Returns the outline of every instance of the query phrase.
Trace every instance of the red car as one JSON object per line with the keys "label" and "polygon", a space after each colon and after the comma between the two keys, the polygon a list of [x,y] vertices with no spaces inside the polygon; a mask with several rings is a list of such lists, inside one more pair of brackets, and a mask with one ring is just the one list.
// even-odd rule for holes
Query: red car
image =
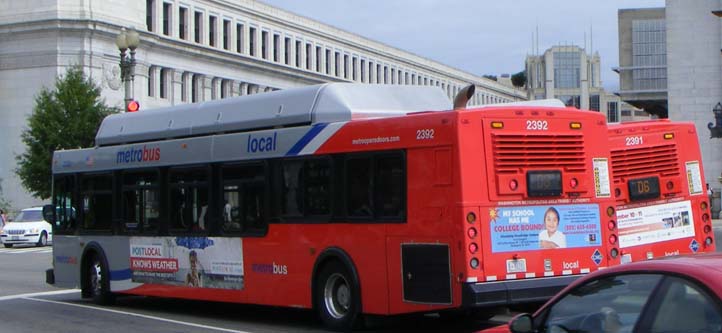
{"label": "red car", "polygon": [[662,333],[685,332],[722,332],[722,252],[696,255],[672,257],[630,263],[594,272],[575,281],[552,298],[533,314],[518,314],[508,324],[484,330],[479,333],[523,332],[556,333],[658,332]]}

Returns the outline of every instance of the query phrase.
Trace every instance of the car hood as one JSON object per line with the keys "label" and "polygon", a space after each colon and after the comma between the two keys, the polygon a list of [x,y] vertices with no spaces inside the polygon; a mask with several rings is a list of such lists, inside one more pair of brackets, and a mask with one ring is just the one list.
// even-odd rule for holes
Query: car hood
{"label": "car hood", "polygon": [[43,229],[48,227],[48,223],[43,221],[38,221],[40,222],[11,222],[5,225],[3,229],[3,230],[7,231],[12,230],[25,230],[34,228]]}

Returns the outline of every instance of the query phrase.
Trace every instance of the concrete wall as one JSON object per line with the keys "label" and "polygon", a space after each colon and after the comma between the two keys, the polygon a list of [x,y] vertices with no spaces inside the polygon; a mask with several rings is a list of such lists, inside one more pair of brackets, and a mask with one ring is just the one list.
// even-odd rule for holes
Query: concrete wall
{"label": "concrete wall", "polygon": [[697,130],[700,143],[706,180],[714,188],[719,188],[721,184],[717,180],[722,170],[722,138],[711,139],[706,123],[715,121],[711,109],[719,102],[722,102],[722,55],[720,50],[722,45],[722,28],[721,19],[711,14],[711,11],[722,9],[722,0],[699,0],[695,1],[679,0],[667,0],[666,5],[668,81],[669,119],[694,122]]}

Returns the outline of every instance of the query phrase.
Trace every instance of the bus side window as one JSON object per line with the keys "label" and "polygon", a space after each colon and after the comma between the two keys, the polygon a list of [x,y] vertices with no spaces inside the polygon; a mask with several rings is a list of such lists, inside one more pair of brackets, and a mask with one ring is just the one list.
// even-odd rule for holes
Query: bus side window
{"label": "bus side window", "polygon": [[83,215],[82,216],[82,228],[92,230],[110,230],[112,226],[112,213],[113,209],[112,186],[112,174],[85,175],[81,175],[81,203]]}
{"label": "bus side window", "polygon": [[266,188],[265,169],[264,164],[241,164],[222,167],[223,203],[221,207],[222,225],[221,229],[225,233],[239,233],[255,235],[264,234],[267,227],[264,201]]}
{"label": "bus side window", "polygon": [[351,158],[346,161],[346,192],[347,214],[350,217],[356,218],[373,217],[373,212],[371,202],[371,168],[372,161],[370,157],[364,158]]}
{"label": "bus side window", "polygon": [[158,231],[159,225],[159,217],[160,195],[158,183],[158,174],[155,170],[143,172],[127,172],[123,174],[122,196],[123,200],[122,214],[122,218],[124,222],[123,229],[127,231],[140,231],[152,233]]}
{"label": "bus side window", "polygon": [[71,234],[75,232],[76,225],[76,216],[77,212],[76,203],[74,199],[75,187],[75,177],[71,175],[72,176],[60,176],[56,177],[54,187],[54,205],[56,208],[56,219],[54,227],[54,233],[63,234]]}
{"label": "bus side window", "polygon": [[384,155],[376,158],[376,164],[374,182],[374,187],[375,211],[378,217],[394,219],[402,219],[405,215],[405,182],[406,176],[403,155]]}
{"label": "bus side window", "polygon": [[208,182],[208,168],[179,168],[170,170],[169,184],[171,193],[170,198],[170,228],[174,230],[183,231],[199,232],[207,229],[207,215],[209,193]]}

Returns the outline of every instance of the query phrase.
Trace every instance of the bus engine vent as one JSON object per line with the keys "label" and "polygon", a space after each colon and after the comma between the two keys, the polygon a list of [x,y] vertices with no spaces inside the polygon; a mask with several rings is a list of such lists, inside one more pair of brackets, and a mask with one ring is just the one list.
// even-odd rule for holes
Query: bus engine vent
{"label": "bus engine vent", "polygon": [[528,168],[561,168],[569,172],[585,172],[586,168],[583,135],[574,134],[562,135],[526,135],[492,134],[495,170],[499,173],[516,173]]}
{"label": "bus engine vent", "polygon": [[647,176],[652,174],[663,176],[678,176],[680,175],[676,159],[677,153],[676,144],[672,143],[657,146],[617,149],[611,150],[611,158],[614,182],[619,183],[624,179]]}
{"label": "bus engine vent", "polygon": [[401,244],[402,266],[403,299],[407,302],[430,304],[452,304],[451,285],[451,280],[450,255],[448,245],[442,244]]}

